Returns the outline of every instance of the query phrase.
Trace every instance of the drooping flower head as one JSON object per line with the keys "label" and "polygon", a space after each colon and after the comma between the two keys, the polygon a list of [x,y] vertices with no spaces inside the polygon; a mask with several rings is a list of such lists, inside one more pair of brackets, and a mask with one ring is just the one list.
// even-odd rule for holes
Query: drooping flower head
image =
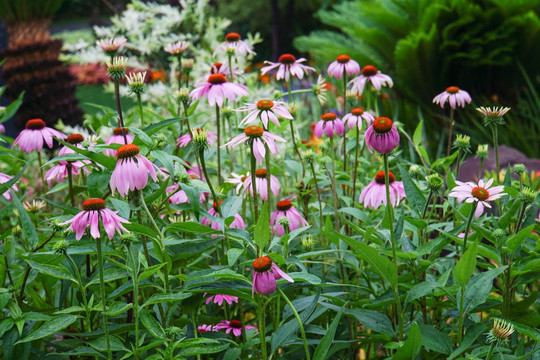
{"label": "drooping flower head", "polygon": [[[224,301],[228,303],[231,306],[233,302],[238,303],[238,297],[234,296],[218,294],[217,295],[213,295],[208,297],[206,300],[206,304],[208,304],[213,300],[214,303],[219,305],[220,306],[222,305]],[[205,292],[204,296],[208,295]]]}
{"label": "drooping flower head", "polygon": [[[180,147],[184,147],[188,145],[192,140],[192,135],[188,133],[179,137],[177,140],[176,145]],[[215,132],[211,131],[207,131],[207,140],[210,147],[217,138],[217,134]],[[201,129],[194,129],[196,131]]]}
{"label": "drooping flower head", "polygon": [[271,258],[267,256],[263,256],[256,259],[253,263],[253,275],[252,298],[256,290],[259,294],[266,295],[273,294],[276,290],[276,281],[282,278],[294,284],[294,280],[284,272],[273,262]]}
{"label": "drooping flower head", "polygon": [[[57,165],[52,168],[45,174],[45,178],[50,186],[51,182],[54,178],[58,181],[63,182],[68,175],[68,161],[59,161]],[[84,166],[90,164],[90,161],[86,160],[78,160],[76,161],[70,161],[69,163],[72,169],[72,175],[77,176],[82,168],[87,174],[91,171]],[[82,149],[82,143],[84,140],[83,134],[72,134],[66,138],[66,142],[72,145]],[[75,151],[67,146],[63,146],[59,151],[58,156],[75,154]]]}
{"label": "drooping flower head", "polygon": [[[267,169],[258,169],[255,173],[256,188],[259,195],[261,199],[266,201],[268,199],[267,186]],[[281,187],[278,179],[274,175],[270,175],[270,184],[271,192],[274,194],[274,198],[278,196],[280,188]],[[244,191],[249,191],[252,197],[254,196],[253,192],[252,181],[253,180],[251,176],[247,176],[243,184]]]}
{"label": "drooping flower head", "polygon": [[292,54],[284,54],[279,57],[277,64],[266,60],[264,63],[269,65],[261,68],[261,74],[265,76],[268,72],[277,68],[276,79],[279,80],[283,79],[288,82],[290,76],[297,77],[301,80],[304,76],[304,73],[308,73],[311,71],[315,71],[315,69],[311,67],[301,64],[307,60],[305,58],[301,58],[297,60]]}
{"label": "drooping flower head", "polygon": [[[243,219],[239,213],[234,214],[234,218],[233,222],[229,226],[228,228],[245,229],[245,223]],[[222,230],[220,225],[216,222],[210,220],[204,217],[201,219],[201,224],[206,226],[210,226],[212,229],[220,231]],[[212,207],[208,210],[208,214],[215,217],[219,217],[219,213],[215,202]],[[221,199],[218,204],[221,205],[223,201]]]}
{"label": "drooping flower head", "polygon": [[280,126],[278,116],[292,120],[293,118],[283,101],[261,100],[256,103],[245,103],[246,106],[238,108],[237,111],[249,111],[248,115],[241,121],[240,126],[244,126],[255,122],[259,119],[263,122],[264,128],[268,129],[268,122],[269,120],[278,126]]}
{"label": "drooping flower head", "polygon": [[475,212],[475,217],[478,218],[482,215],[485,207],[491,208],[491,206],[488,202],[496,200],[507,194],[503,192],[505,186],[497,186],[490,188],[493,183],[494,179],[490,179],[485,185],[483,180],[479,180],[478,184],[474,184],[473,182],[466,182],[456,181],[457,186],[453,188],[448,197],[455,197],[460,204],[464,200],[468,203],[478,202]]}
{"label": "drooping flower head", "polygon": [[[134,139],[133,135],[129,134],[129,130],[126,128],[122,128],[118,127],[120,128],[115,128],[113,131],[113,135],[112,135],[107,139],[105,143],[106,145],[115,144],[120,144],[124,145],[124,133],[128,144],[132,143]],[[107,156],[116,156],[117,150],[111,149],[106,149],[103,153]]]}
{"label": "drooping flower head", "polygon": [[361,72],[361,75],[353,79],[349,83],[351,86],[351,90],[357,91],[358,95],[362,95],[366,85],[369,81],[372,84],[376,91],[380,91],[383,86],[393,87],[393,82],[389,75],[383,74],[374,66],[370,65],[365,65]]}
{"label": "drooping flower head", "polygon": [[70,229],[75,232],[77,241],[81,239],[87,227],[90,226],[90,235],[95,239],[100,237],[99,225],[100,219],[108,236],[109,240],[111,240],[116,232],[120,233],[122,232],[130,233],[127,229],[124,228],[123,223],[130,223],[129,221],[117,215],[118,211],[107,210],[105,201],[99,198],[92,198],[83,202],[81,211],[71,219],[59,225],[70,225],[68,229]]}
{"label": "drooping flower head", "polygon": [[346,114],[342,119],[345,124],[352,130],[356,126],[360,132],[362,129],[364,120],[366,122],[367,126],[371,125],[375,119],[375,118],[370,112],[366,111],[362,108],[353,108],[350,113]]}
{"label": "drooping flower head", "polygon": [[31,154],[32,150],[42,151],[44,141],[50,149],[53,147],[53,136],[63,140],[67,137],[62,133],[54,129],[47,127],[45,123],[42,119],[32,119],[27,121],[25,129],[21,131],[21,132],[15,140],[12,146],[18,145],[20,150]]}
{"label": "drooping flower head", "polygon": [[219,47],[214,51],[214,55],[221,53],[231,54],[233,55],[237,54],[237,55],[245,57],[247,54],[254,55],[255,53],[251,48],[249,44],[241,40],[241,35],[235,32],[231,32],[225,35],[225,41],[219,45]]}
{"label": "drooping flower head", "polygon": [[235,137],[230,141],[221,147],[232,147],[247,141],[252,145],[253,154],[259,164],[262,164],[262,160],[265,156],[266,153],[265,144],[273,155],[278,155],[278,149],[275,141],[282,142],[286,142],[286,140],[276,135],[274,135],[266,131],[262,128],[258,126],[250,126],[245,129],[243,133]]}
{"label": "drooping flower head", "polygon": [[340,118],[338,118],[336,114],[332,112],[326,113],[321,116],[321,120],[316,124],[314,130],[314,134],[318,137],[322,137],[324,133],[329,137],[332,138],[336,135],[343,135],[345,131],[344,125]]}
{"label": "drooping flower head", "polygon": [[358,75],[360,72],[360,68],[359,64],[355,61],[351,59],[349,55],[342,54],[342,55],[337,56],[336,60],[329,65],[327,69],[328,76],[332,76],[337,79],[341,79],[346,71],[348,76]]}
{"label": "drooping flower head", "polygon": [[271,217],[272,232],[278,234],[279,237],[285,235],[285,230],[283,226],[279,221],[280,219],[284,217],[288,219],[288,225],[289,231],[293,231],[302,226],[307,226],[308,222],[304,219],[298,210],[293,206],[289,200],[282,200],[277,203],[276,208],[274,212]]}
{"label": "drooping flower head", "polygon": [[149,174],[154,181],[157,181],[156,166],[140,153],[140,150],[138,146],[133,144],[128,144],[120,147],[117,152],[117,164],[111,176],[110,187],[113,195],[117,189],[121,196],[126,196],[129,190],[142,190],[147,184]]}
{"label": "drooping flower head", "polygon": [[167,44],[164,48],[164,50],[168,53],[172,55],[180,55],[189,47],[191,43],[188,41],[177,41],[179,42]]}
{"label": "drooping flower head", "polygon": [[378,117],[366,131],[365,136],[365,141],[369,151],[375,150],[382,154],[386,154],[391,152],[398,146],[400,138],[398,131],[392,120],[386,117]]}
{"label": "drooping flower head", "polygon": [[199,81],[194,90],[190,92],[190,97],[195,100],[207,95],[208,102],[210,106],[218,105],[218,107],[222,107],[225,98],[232,102],[236,101],[236,99],[248,95],[247,87],[243,85],[229,82],[223,73],[216,73],[209,76],[206,81]]}
{"label": "drooping flower head", "polygon": [[[232,332],[234,336],[240,336],[242,332],[242,325],[241,321],[237,320],[232,320],[230,321],[226,320],[222,320],[222,321],[214,326],[214,330],[221,330],[226,329],[226,334],[228,334]],[[245,330],[246,329],[254,329],[257,333],[257,331],[256,327],[249,325],[244,325]]]}
{"label": "drooping flower head", "polygon": [[456,109],[456,106],[465,107],[465,103],[470,103],[472,100],[468,92],[463,90],[456,86],[450,86],[443,92],[434,97],[433,103],[439,104],[442,109],[447,101],[452,109]]}
{"label": "drooping flower head", "polygon": [[125,37],[120,37],[118,38],[109,38],[98,40],[96,41],[96,45],[100,47],[106,53],[111,56],[115,54],[119,49],[119,48],[128,41]]}
{"label": "drooping flower head", "polygon": [[[364,207],[376,209],[382,204],[387,205],[386,189],[385,184],[385,171],[378,171],[374,180],[365,187],[362,191],[359,198],[359,203],[363,203]],[[396,207],[402,199],[406,197],[402,181],[395,181],[395,178],[392,172],[389,172],[389,178],[390,200],[392,207]]]}
{"label": "drooping flower head", "polygon": [[[0,184],[3,184],[11,180],[13,178],[10,176],[0,172]],[[6,199],[10,201],[12,200],[12,196],[9,190],[9,189],[2,194]],[[18,191],[18,188],[16,184],[13,184],[11,187],[15,192]]]}
{"label": "drooping flower head", "polygon": [[[239,175],[235,173],[231,173],[231,177],[225,180],[225,182],[230,183],[237,186],[235,190],[237,195],[239,195],[241,190],[242,190],[245,180],[250,177],[250,172],[246,172],[248,173],[245,175]],[[245,188],[243,192],[247,191]]]}

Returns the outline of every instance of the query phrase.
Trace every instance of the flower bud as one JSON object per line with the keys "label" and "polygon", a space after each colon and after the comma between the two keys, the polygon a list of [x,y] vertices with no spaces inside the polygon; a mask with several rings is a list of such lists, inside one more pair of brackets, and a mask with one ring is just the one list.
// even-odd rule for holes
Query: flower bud
{"label": "flower bud", "polygon": [[477,149],[476,156],[476,158],[483,159],[487,159],[489,150],[488,149],[488,145],[486,144],[480,144]]}
{"label": "flower bud", "polygon": [[166,136],[162,133],[157,133],[159,134],[154,135],[153,139],[153,143],[155,148],[162,148],[166,145],[167,141],[167,140]]}
{"label": "flower bud", "polygon": [[143,94],[144,90],[144,83],[145,77],[147,72],[145,70],[144,72],[130,73],[127,77],[127,81],[129,85],[130,89],[130,93],[137,95]]}
{"label": "flower bud", "polygon": [[310,236],[303,237],[301,241],[302,246],[306,251],[310,251],[313,249],[315,242],[312,235],[308,235]]}
{"label": "flower bud", "polygon": [[207,132],[203,129],[199,128],[195,128],[197,129],[192,130],[192,140],[196,151],[198,152],[202,152],[209,148],[209,146],[207,138]]}
{"label": "flower bud", "polygon": [[57,241],[53,246],[53,250],[55,253],[62,254],[66,254],[67,250],[69,247],[69,243],[65,240],[62,239],[62,240]]}
{"label": "flower bud", "polygon": [[527,187],[523,187],[519,195],[519,199],[523,201],[523,203],[528,204],[532,203],[535,201],[539,191],[535,191],[531,188]]}
{"label": "flower bud", "polygon": [[229,107],[224,107],[221,109],[221,113],[224,118],[228,120],[234,115],[234,114],[233,110]]}
{"label": "flower bud", "polygon": [[193,59],[183,58],[181,60],[181,64],[182,68],[184,71],[189,73],[193,68],[194,64],[194,60]]}
{"label": "flower bud", "polygon": [[421,175],[421,169],[419,165],[414,164],[409,167],[409,175],[412,177],[417,177]]}
{"label": "flower bud", "polygon": [[122,245],[127,247],[138,240],[136,235],[135,235],[131,233],[127,233],[121,235],[119,240]]}
{"label": "flower bud", "polygon": [[509,322],[505,320],[499,319],[494,319],[493,328],[489,332],[487,338],[488,343],[492,343],[496,342],[500,345],[506,344],[509,338],[515,330],[513,325]]}
{"label": "flower bud", "polygon": [[470,137],[465,135],[457,134],[455,141],[454,139],[453,147],[463,152],[469,152],[470,144]]}
{"label": "flower bud", "polygon": [[311,150],[307,150],[302,152],[302,157],[306,162],[307,164],[311,165],[313,162],[315,155],[315,153]]}
{"label": "flower bud", "polygon": [[493,238],[494,238],[497,243],[501,242],[507,235],[506,232],[502,229],[495,229],[492,233]]}
{"label": "flower bud", "polygon": [[17,236],[21,234],[22,232],[22,227],[19,225],[17,225],[13,227],[11,231],[12,233],[12,235]]}
{"label": "flower bud", "polygon": [[528,169],[527,168],[524,164],[515,164],[512,169],[512,172],[517,175],[521,177],[522,174],[527,173]]}
{"label": "flower bud", "polygon": [[443,179],[439,174],[435,173],[430,175],[426,177],[426,180],[430,189],[432,192],[436,192],[440,190],[444,184],[444,180]]}
{"label": "flower bud", "polygon": [[114,80],[119,80],[125,77],[125,69],[127,62],[127,58],[125,57],[118,56],[113,58],[112,63],[111,60],[107,60],[106,63],[109,76],[110,77]]}
{"label": "flower bud", "polygon": [[189,102],[191,100],[190,96],[190,92],[189,88],[181,88],[175,92],[175,96],[180,102],[184,103],[184,104]]}

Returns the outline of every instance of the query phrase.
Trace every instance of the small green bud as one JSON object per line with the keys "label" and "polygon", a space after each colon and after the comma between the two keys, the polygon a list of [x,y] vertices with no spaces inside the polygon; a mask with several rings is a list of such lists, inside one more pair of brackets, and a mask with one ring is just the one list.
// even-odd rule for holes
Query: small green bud
{"label": "small green bud", "polygon": [[127,81],[129,85],[130,89],[130,93],[137,95],[143,94],[144,90],[144,83],[145,77],[147,72],[145,70],[144,72],[130,73],[127,77]]}
{"label": "small green bud", "polygon": [[182,57],[181,61],[181,65],[183,70],[189,73],[193,68],[194,64],[194,60],[192,59]]}
{"label": "small green bud", "polygon": [[19,225],[17,225],[13,227],[11,231],[14,236],[17,236],[21,234],[22,232],[22,227]]}
{"label": "small green bud", "polygon": [[166,136],[162,133],[159,133],[153,136],[153,143],[155,148],[162,148],[167,144],[167,140]]}
{"label": "small green bud", "polygon": [[483,159],[487,159],[488,157],[489,150],[488,149],[488,145],[486,144],[480,144],[477,149],[476,156],[478,158]]}
{"label": "small green bud", "polygon": [[130,245],[138,240],[136,235],[129,233],[125,234],[122,234],[120,237],[120,243],[124,246],[129,247]]}
{"label": "small green bud", "polygon": [[465,152],[469,152],[470,144],[470,137],[465,135],[458,134],[453,144],[453,147],[458,149],[460,151]]}
{"label": "small green bud", "polygon": [[234,114],[233,110],[229,107],[224,107],[221,109],[221,113],[224,118],[228,120],[234,115]]}
{"label": "small green bud", "polygon": [[507,236],[506,232],[502,229],[495,229],[492,233],[492,235],[497,243],[501,241]]}
{"label": "small green bud", "polygon": [[192,138],[195,150],[199,153],[204,151],[209,148],[209,146],[207,136],[207,132],[203,129],[199,128],[195,128],[197,129],[192,130]]}
{"label": "small green bud", "polygon": [[439,174],[435,173],[430,175],[426,177],[426,180],[431,191],[436,192],[440,190],[444,184],[444,180],[443,179]]}
{"label": "small green bud", "polygon": [[127,57],[117,56],[113,58],[112,62],[109,60],[106,61],[107,68],[109,77],[110,77],[114,80],[119,80],[125,77],[125,69],[127,62]]}
{"label": "small green bud", "polygon": [[191,100],[190,96],[190,92],[189,88],[181,88],[175,92],[175,96],[180,102],[185,103],[189,102]]}
{"label": "small green bud", "polygon": [[513,180],[511,184],[511,187],[517,190],[520,190],[520,182],[516,180]]}
{"label": "small green bud", "polygon": [[519,195],[519,199],[522,200],[525,204],[529,204],[534,202],[535,201],[539,191],[535,191],[531,188],[527,187],[523,187]]}
{"label": "small green bud", "polygon": [[56,219],[55,218],[51,224],[51,225],[53,232],[58,232],[62,230],[63,230],[63,226],[59,224],[63,223],[60,220]]}
{"label": "small green bud", "polygon": [[313,249],[315,242],[312,235],[308,235],[310,236],[303,237],[301,241],[302,245],[302,246],[306,251],[310,251]]}
{"label": "small green bud", "polygon": [[308,150],[302,152],[302,158],[305,160],[307,164],[311,165],[313,162],[315,155],[315,153],[311,150],[308,149]]}
{"label": "small green bud", "polygon": [[419,165],[414,164],[409,167],[409,175],[412,177],[417,177],[421,175],[421,169]]}
{"label": "small green bud", "polygon": [[53,250],[55,253],[62,254],[66,254],[69,247],[69,243],[67,241],[63,240],[58,240],[53,246]]}
{"label": "small green bud", "polygon": [[527,167],[523,164],[515,164],[512,169],[512,172],[517,175],[520,176],[528,171]]}
{"label": "small green bud", "polygon": [[289,103],[288,106],[289,113],[294,117],[296,116],[298,109],[298,105],[295,103]]}
{"label": "small green bud", "polygon": [[179,336],[182,332],[181,328],[175,326],[171,326],[166,329],[166,331],[167,335],[173,337]]}
{"label": "small green bud", "polygon": [[278,225],[279,224],[283,226],[288,226],[289,222],[289,219],[285,216],[281,217],[278,221]]}

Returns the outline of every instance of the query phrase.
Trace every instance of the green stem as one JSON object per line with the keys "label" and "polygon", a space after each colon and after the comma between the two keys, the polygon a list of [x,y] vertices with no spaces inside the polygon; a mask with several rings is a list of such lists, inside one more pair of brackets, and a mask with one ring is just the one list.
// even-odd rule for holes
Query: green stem
{"label": "green stem", "polygon": [[[266,149],[265,159],[266,163],[266,169],[267,191],[267,203],[269,218],[269,225],[271,229],[271,220],[272,208],[272,202],[271,183],[270,162],[270,151],[267,145],[265,145]],[[255,178],[252,179],[255,180]]]}
{"label": "green stem", "polygon": [[218,185],[221,186],[221,149],[221,136],[220,115],[220,109],[218,105],[216,103],[216,113],[217,135],[217,164]]}
{"label": "green stem", "polygon": [[204,155],[204,150],[200,150],[199,153],[199,158],[202,170],[209,188],[211,192],[213,199],[213,200],[216,205],[219,214],[222,218],[221,208],[219,204],[218,198],[212,185],[210,181],[206,167],[206,165]]}
{"label": "green stem", "polygon": [[229,74],[230,80],[230,82],[234,82],[234,77],[232,65],[232,54],[228,52],[227,51],[228,60],[228,64],[230,75]]}
{"label": "green stem", "polygon": [[486,360],[490,360],[491,357],[496,344],[496,342],[492,342],[492,344],[491,344],[487,355],[485,359]]}
{"label": "green stem", "polygon": [[258,197],[256,185],[256,159],[254,155],[254,143],[255,142],[251,141],[251,179],[253,195],[254,205],[254,217],[255,223],[257,222],[258,218]]}
{"label": "green stem", "polygon": [[332,180],[331,178],[332,184],[333,197],[334,207],[334,223],[336,231],[339,231],[338,224],[338,204],[337,189],[335,171],[335,156],[333,138],[332,136],[330,139],[330,149],[332,165]]}
{"label": "green stem", "polygon": [[291,309],[299,325],[300,330],[302,337],[305,352],[307,360],[311,360],[311,358],[308,345],[306,336],[302,321],[297,311],[291,302],[281,289],[278,287],[277,289],[283,298],[289,306]]}
{"label": "green stem", "polygon": [[352,190],[352,205],[354,208],[354,203],[356,200],[356,185],[358,166],[359,149],[359,145],[360,131],[357,124],[356,129],[356,135],[355,156],[353,173]]}
{"label": "green stem", "polygon": [[137,97],[140,114],[141,122],[141,129],[144,128],[144,124],[143,111],[141,95],[140,93],[137,93]]}
{"label": "green stem", "polygon": [[[295,137],[295,132],[293,122],[295,120],[290,120],[290,127],[293,145],[293,146],[302,166],[302,178],[305,178],[305,168],[302,157],[297,146],[296,140]],[[288,92],[288,96],[289,104],[292,104],[292,99],[291,82],[292,78],[287,82]]]}
{"label": "green stem", "polygon": [[69,193],[72,207],[76,207],[75,200],[73,189],[72,169],[72,165],[71,162],[67,162],[66,166],[68,174],[68,177]]}
{"label": "green stem", "polygon": [[462,254],[466,251],[467,241],[472,220],[474,216],[475,211],[477,207],[478,202],[474,201],[472,207],[471,212],[469,215],[469,216],[465,232],[463,243]]}
{"label": "green stem", "polygon": [[[133,307],[135,318],[135,350],[134,354],[136,359],[139,359],[139,314],[138,291],[138,270],[134,268],[132,273],[133,281]],[[135,259],[131,246],[127,246],[131,259],[133,266],[135,267]]]}
{"label": "green stem", "polygon": [[120,80],[116,79],[114,81],[115,95],[115,99],[118,115],[119,116],[118,121],[118,125],[121,129],[122,127],[122,132],[124,140],[124,144],[128,144],[126,133],[124,129],[125,127],[123,119],[123,115],[122,110],[120,98],[119,81]]}
{"label": "green stem", "polygon": [[496,178],[497,182],[500,182],[500,168],[499,157],[498,138],[498,130],[496,125],[492,125],[492,135],[495,152],[496,164]]}
{"label": "green stem", "polygon": [[88,303],[85,289],[79,269],[69,254],[69,253],[66,252],[66,256],[72,267],[77,277],[78,286],[79,286],[84,305],[85,305],[86,320],[85,325],[85,331],[87,332],[91,332],[90,310],[88,306]]}
{"label": "green stem", "polygon": [[479,169],[479,173],[478,178],[481,179],[483,178],[483,167],[484,159],[482,158],[478,161],[480,161]]}
{"label": "green stem", "polygon": [[446,156],[448,157],[450,155],[450,151],[452,142],[452,136],[454,121],[454,109],[452,108],[450,108],[450,121],[448,135],[447,152]]}
{"label": "green stem", "polygon": [[43,189],[43,194],[47,193],[48,189],[47,183],[45,181],[42,165],[41,152],[39,151],[37,151],[38,160],[40,176],[41,178]]}
{"label": "green stem", "polygon": [[312,172],[315,184],[317,195],[319,206],[319,226],[321,230],[323,226],[322,204],[320,190],[317,179],[313,161],[311,161],[310,165]]}
{"label": "green stem", "polygon": [[463,310],[464,302],[464,297],[465,287],[460,288],[460,299],[459,310],[458,331],[458,343],[462,344],[461,343],[463,338],[463,328],[464,308]]}
{"label": "green stem", "polygon": [[456,180],[459,180],[459,174],[461,162],[461,150],[458,150],[457,158],[456,173]]}
{"label": "green stem", "polygon": [[266,360],[268,359],[267,354],[267,349],[265,329],[265,319],[264,302],[262,296],[261,296],[257,306],[258,312],[259,321],[258,322],[261,350],[261,360]]}
{"label": "green stem", "polygon": [[108,359],[110,360],[112,359],[112,355],[110,343],[109,333],[106,313],[107,309],[106,304],[106,295],[104,282],[103,269],[103,261],[102,250],[101,237],[97,237],[97,243],[98,269],[99,273],[100,283],[100,287],[102,306],[102,316],[104,329],[106,340]]}
{"label": "green stem", "polygon": [[391,202],[390,194],[389,177],[389,169],[388,154],[383,154],[385,177],[386,199],[386,209],[389,223],[390,237],[392,248],[393,259],[394,265],[396,269],[396,276],[394,280],[393,288],[395,296],[396,307],[396,311],[398,319],[399,332],[398,337],[400,341],[403,340],[403,324],[401,304],[400,300],[398,284],[398,277],[399,271],[397,255],[397,246],[394,231],[394,223],[393,206]]}
{"label": "green stem", "polygon": [[[343,75],[343,115],[344,117],[347,113],[347,99],[346,95],[347,83],[347,74],[344,68]],[[347,141],[347,127],[345,127],[345,130],[343,136],[343,166],[345,172],[347,169],[347,151],[346,147]]]}

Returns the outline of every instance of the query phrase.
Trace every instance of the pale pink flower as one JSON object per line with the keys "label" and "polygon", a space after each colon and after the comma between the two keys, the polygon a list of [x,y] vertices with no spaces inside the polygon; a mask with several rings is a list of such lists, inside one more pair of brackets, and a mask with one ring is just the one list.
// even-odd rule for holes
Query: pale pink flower
{"label": "pale pink flower", "polygon": [[190,45],[191,43],[188,41],[177,41],[179,42],[167,44],[164,48],[164,50],[168,53],[172,55],[179,55],[183,53]]}
{"label": "pale pink flower", "polygon": [[[268,200],[267,187],[267,169],[259,169],[255,171],[256,188],[258,193],[262,200]],[[281,187],[279,181],[276,176],[270,175],[270,184],[271,192],[274,194],[274,198],[278,196]],[[251,176],[247,176],[243,184],[244,192],[250,192],[251,196],[253,196],[252,178]]]}
{"label": "pale pink flower", "polygon": [[304,74],[315,70],[314,68],[301,64],[307,60],[305,58],[301,58],[297,60],[293,55],[289,54],[282,54],[279,58],[277,63],[266,61],[264,63],[269,65],[261,68],[261,74],[264,75],[268,73],[268,72],[277,68],[276,79],[279,80],[283,79],[288,82],[290,76],[295,76],[302,80]]}
{"label": "pale pink flower", "polygon": [[241,56],[245,56],[248,54],[254,55],[255,53],[247,43],[241,40],[241,37],[238,33],[232,32],[225,35],[225,42],[221,43],[218,47],[214,52],[214,56],[218,54],[228,53],[237,54]]}
{"label": "pale pink flower", "polygon": [[345,124],[352,130],[356,126],[358,130],[362,130],[364,120],[367,126],[371,125],[375,119],[375,118],[370,112],[366,111],[362,108],[353,108],[350,113],[346,114],[342,119]]}
{"label": "pale pink flower", "polygon": [[259,164],[262,164],[262,160],[265,156],[266,153],[265,144],[273,155],[278,155],[278,149],[275,141],[282,142],[286,142],[286,140],[276,135],[274,135],[257,126],[250,126],[245,129],[243,133],[235,137],[230,141],[221,147],[232,147],[244,143],[249,140],[253,142],[253,154]]}
{"label": "pale pink flower", "polygon": [[213,326],[211,325],[201,324],[203,325],[198,326],[198,329],[199,333],[210,332],[214,332],[215,330]]}
{"label": "pale pink flower", "polygon": [[[238,303],[238,297],[234,296],[218,294],[217,295],[213,295],[208,297],[206,300],[206,304],[208,304],[213,300],[214,303],[219,305],[220,306],[222,305],[224,301],[228,303],[230,306],[234,302]],[[208,295],[205,292],[204,296]]]}
{"label": "pale pink flower", "polygon": [[392,120],[386,117],[378,117],[366,131],[365,136],[365,141],[369,151],[375,150],[382,154],[386,154],[391,152],[398,146],[400,139],[399,133],[396,127],[393,123]]}
{"label": "pale pink flower", "polygon": [[[234,336],[240,336],[242,332],[242,325],[241,321],[237,320],[232,320],[230,321],[226,320],[222,320],[220,323],[215,325],[214,328],[216,330],[221,330],[226,329],[226,334],[228,334],[232,332]],[[244,325],[245,330],[246,329],[254,329],[257,333],[257,329],[253,326],[249,325]]]}
{"label": "pale pink flower", "polygon": [[126,196],[129,190],[141,190],[146,187],[149,174],[154,181],[157,181],[156,166],[146,158],[146,157],[139,153],[140,150],[138,146],[131,144],[127,144],[119,148],[116,155],[118,160],[115,168],[111,176],[110,187],[113,195],[117,189],[121,196]]}
{"label": "pale pink flower", "polygon": [[13,146],[18,145],[20,150],[30,153],[34,150],[42,151],[44,141],[50,149],[53,145],[53,136],[63,140],[67,137],[62,133],[54,129],[47,127],[42,119],[32,119],[27,121],[25,130],[22,130],[18,137],[14,140]]}
{"label": "pale pink flower", "polygon": [[[359,198],[359,203],[363,203],[364,207],[376,209],[382,204],[387,205],[386,189],[385,182],[385,171],[378,171],[374,180],[365,187],[362,191]],[[395,178],[392,172],[389,172],[389,178],[390,200],[392,207],[396,207],[402,199],[406,197],[403,185],[403,183],[399,181],[395,181]]]}
{"label": "pale pink flower", "polygon": [[[166,188],[166,192],[168,195],[172,194],[169,199],[169,203],[174,204],[190,203],[190,201],[186,194],[184,190],[177,190],[179,189],[179,185],[178,183],[174,183],[174,184]],[[200,203],[205,203],[206,199],[205,193],[200,192],[202,193],[199,193],[199,199]]]}
{"label": "pale pink flower", "polygon": [[[50,187],[53,180],[60,182],[65,182],[65,179],[68,178],[68,161],[59,161],[57,165],[54,166],[45,173],[44,177],[47,182]],[[80,172],[80,167],[73,166],[72,162],[71,174],[73,177],[77,176]]]}
{"label": "pale pink flower", "polygon": [[[230,71],[227,65],[222,63],[216,62],[210,68],[210,74],[213,74],[220,73],[224,75],[230,75]],[[240,75],[244,73],[244,71],[239,69],[233,69],[233,75]]]}
{"label": "pale pink flower", "polygon": [[120,233],[123,232],[129,233],[128,229],[125,229],[122,223],[130,223],[129,221],[117,215],[118,211],[107,210],[105,201],[99,198],[93,198],[85,201],[81,206],[83,211],[80,212],[71,219],[70,220],[60,224],[61,225],[65,225],[70,224],[69,228],[75,232],[77,241],[81,239],[87,227],[90,226],[90,234],[95,240],[101,236],[99,229],[100,218],[110,241],[116,232]]}
{"label": "pale pink flower", "polygon": [[473,182],[466,182],[456,181],[457,186],[453,188],[448,197],[455,197],[460,204],[464,200],[468,203],[477,202],[477,206],[474,214],[476,218],[480,217],[484,211],[484,207],[491,208],[491,205],[487,202],[496,200],[505,195],[504,190],[504,186],[497,186],[490,188],[493,183],[494,179],[490,179],[485,185],[483,180],[479,180],[478,184],[474,184]]}
{"label": "pale pink flower", "polygon": [[433,99],[433,103],[439,104],[442,109],[447,101],[452,109],[456,109],[456,106],[465,107],[466,103],[470,103],[472,100],[468,92],[463,90],[456,86],[447,87],[445,91],[439,94]]}
{"label": "pale pink flower", "polygon": [[[245,229],[245,223],[243,219],[239,213],[234,214],[234,218],[233,222],[229,226],[228,228]],[[208,219],[203,217],[201,224],[206,226],[210,226],[212,229],[220,231],[222,230],[219,224]],[[208,214],[215,217],[220,217],[218,212],[216,203],[214,203],[212,208],[208,209]],[[220,206],[222,202],[220,199],[219,204],[220,202]]]}
{"label": "pale pink flower", "polygon": [[0,134],[4,134],[6,131],[5,126],[2,124],[0,124]]}
{"label": "pale pink flower", "polygon": [[[10,176],[0,172],[0,184],[3,184],[11,180],[13,178]],[[6,199],[10,201],[12,200],[12,196],[9,190],[7,190],[2,194]],[[15,192],[18,191],[18,188],[16,184],[13,184],[11,187]]]}
{"label": "pale pink flower", "polygon": [[328,75],[336,78],[337,79],[341,79],[346,71],[348,76],[358,75],[360,72],[360,67],[358,63],[350,58],[350,56],[344,54],[337,56],[336,61],[333,62],[328,66],[327,71]]}
{"label": "pale pink flower", "polygon": [[[113,131],[113,135],[110,136],[105,143],[107,145],[116,144],[125,145],[124,135],[123,135],[125,132],[126,139],[128,144],[132,143],[134,139],[134,136],[128,133],[128,129],[126,128],[122,128],[118,127],[120,128],[115,128]],[[112,149],[106,149],[103,153],[107,156],[112,156],[110,157],[116,156],[116,150]]]}
{"label": "pale pink flower", "polygon": [[104,51],[109,54],[113,54],[116,53],[121,46],[127,42],[127,39],[124,37],[121,37],[117,38],[113,38],[101,39],[96,41],[96,45],[98,46]]}
{"label": "pale pink flower", "polygon": [[256,291],[260,294],[265,295],[270,295],[276,291],[276,281],[282,278],[294,284],[294,280],[283,271],[273,262],[271,258],[267,256],[263,256],[256,259],[253,263],[253,274],[252,297],[254,296],[254,292]]}
{"label": "pale pink flower", "polygon": [[246,180],[249,176],[250,178],[250,171],[249,173],[248,171],[246,175],[239,175],[235,173],[231,173],[231,177],[225,180],[225,182],[230,183],[234,185],[236,185],[236,193],[238,196],[243,187],[245,179]]}
{"label": "pale pink flower", "polygon": [[216,73],[210,75],[206,81],[199,81],[194,90],[190,92],[190,97],[195,100],[202,98],[203,96],[207,96],[208,102],[210,106],[218,105],[218,107],[222,107],[225,98],[232,102],[236,101],[237,98],[241,97],[248,96],[247,87],[243,85],[229,82],[227,82],[226,76],[221,73]]}
{"label": "pale pink flower", "polygon": [[278,116],[292,120],[293,118],[283,101],[261,100],[256,103],[246,103],[244,107],[241,107],[236,110],[242,112],[249,111],[248,115],[241,121],[240,126],[244,126],[255,122],[260,119],[267,130],[268,126],[268,122],[269,120],[278,126],[280,126]]}
{"label": "pale pink flower", "polygon": [[336,114],[331,112],[332,113],[326,113],[321,116],[321,120],[315,125],[314,132],[315,136],[322,137],[324,133],[329,137],[332,138],[336,135],[343,135],[345,131],[344,123],[338,118]]}
{"label": "pale pink flower", "polygon": [[358,95],[362,94],[365,88],[366,83],[370,82],[377,91],[381,90],[382,86],[393,87],[393,82],[389,75],[383,74],[375,67],[371,65],[366,65],[362,70],[361,75],[353,79],[348,84],[351,85],[351,89],[357,91]]}
{"label": "pale pink flower", "polygon": [[299,211],[293,206],[290,201],[286,200],[281,200],[276,205],[276,209],[271,217],[272,233],[277,233],[279,237],[285,235],[285,230],[282,224],[279,223],[279,221],[282,217],[286,217],[288,220],[288,225],[289,231],[294,231],[300,227],[309,225],[307,221],[303,218]]}
{"label": "pale pink flower", "polygon": [[[188,133],[179,137],[177,140],[176,145],[180,147],[184,147],[188,145],[192,140],[192,138],[191,133]],[[207,131],[207,136],[208,144],[213,146],[214,140],[218,139],[217,138],[217,134],[215,132],[211,131]]]}

